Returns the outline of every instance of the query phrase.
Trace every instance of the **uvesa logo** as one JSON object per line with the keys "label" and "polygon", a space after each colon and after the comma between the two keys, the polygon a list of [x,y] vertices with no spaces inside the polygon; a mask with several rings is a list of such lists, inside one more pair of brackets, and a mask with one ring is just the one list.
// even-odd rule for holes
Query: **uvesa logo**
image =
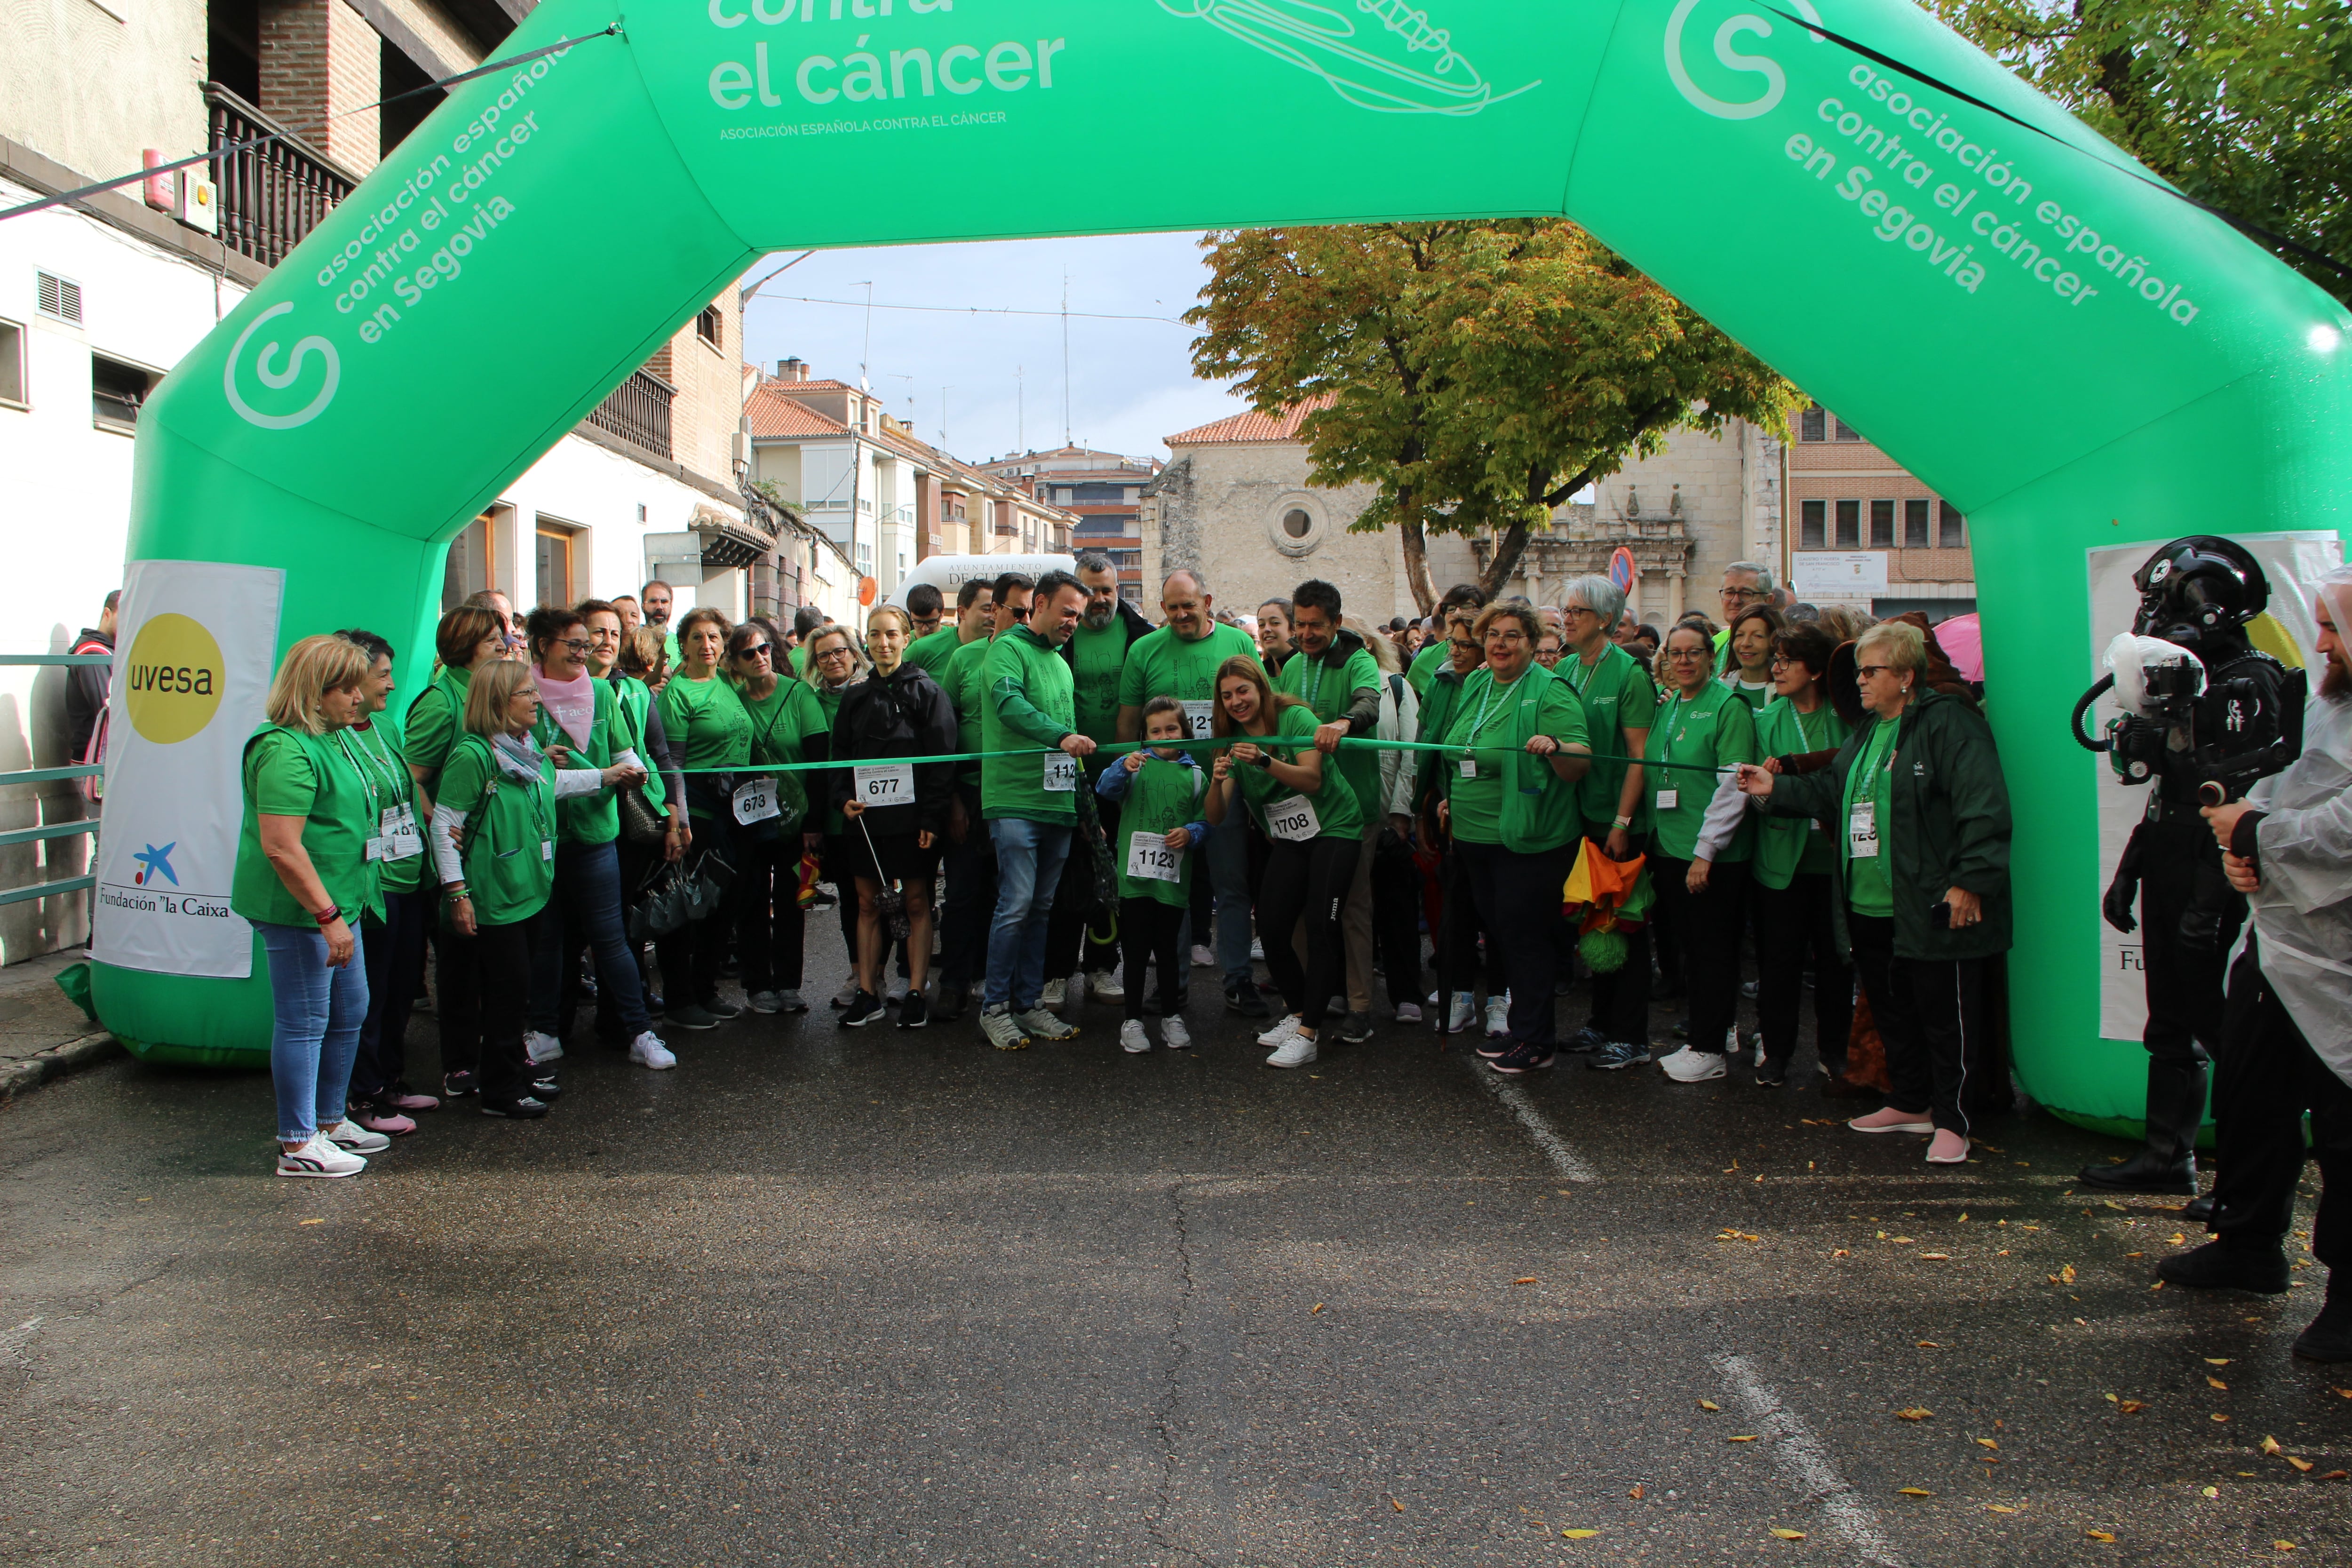
{"label": "uvesa logo", "polygon": [[238,374],[247,343],[263,326],[295,309],[291,302],[282,302],[261,312],[237,337],[225,367],[224,386],[227,400],[238,416],[252,425],[266,429],[290,429],[308,423],[323,412],[336,395],[340,379],[340,359],[333,343],[315,333],[299,339],[281,365],[273,363],[282,346],[276,339],[265,342],[254,359],[253,372],[262,384],[279,393],[304,379],[306,363],[315,355],[323,362],[323,376],[318,390],[309,403],[291,414],[266,414],[252,406],[239,390]]}
{"label": "uvesa logo", "polygon": [[[1670,16],[1664,34],[1664,51],[1667,73],[1685,100],[1706,114],[1727,120],[1745,120],[1762,116],[1778,105],[1786,92],[1786,78],[1780,65],[1768,56],[1738,53],[1735,44],[1742,33],[1752,33],[1760,38],[1772,36],[1772,25],[1763,16],[1745,11],[1726,19],[1714,33],[1713,52],[1717,60],[1732,71],[1761,77],[1766,84],[1761,94],[1746,102],[1731,103],[1704,91],[1691,77],[1685,59],[1684,33],[1686,23],[1702,0],[1680,0]],[[1795,6],[1811,22],[1822,20],[1811,0],[1794,0]],[[1813,42],[1822,41],[1820,34],[1811,34]]]}

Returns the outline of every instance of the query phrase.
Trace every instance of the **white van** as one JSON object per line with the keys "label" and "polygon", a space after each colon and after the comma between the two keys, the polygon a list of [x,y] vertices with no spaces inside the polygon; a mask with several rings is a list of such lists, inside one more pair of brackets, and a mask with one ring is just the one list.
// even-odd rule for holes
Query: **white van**
{"label": "white van", "polygon": [[1034,553],[1030,554],[941,554],[930,556],[916,565],[899,586],[879,602],[904,607],[908,591],[916,584],[929,583],[940,590],[949,615],[952,616],[962,584],[974,578],[992,581],[1008,571],[1023,574],[1034,580],[1055,571],[1076,574],[1076,556],[1066,553]]}

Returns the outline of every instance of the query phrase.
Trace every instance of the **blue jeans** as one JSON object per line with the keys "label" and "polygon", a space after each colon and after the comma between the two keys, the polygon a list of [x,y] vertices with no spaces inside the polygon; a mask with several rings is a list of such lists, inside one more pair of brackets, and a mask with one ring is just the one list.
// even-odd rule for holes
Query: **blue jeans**
{"label": "blue jeans", "polygon": [[541,925],[531,944],[530,1026],[561,1040],[567,1035],[575,1011],[579,982],[579,953],[583,946],[593,951],[598,975],[598,1016],[613,1026],[602,1031],[607,1041],[630,1042],[651,1026],[634,960],[625,939],[617,846],[609,842],[602,844],[562,843],[557,847],[552,896],[533,921]]}
{"label": "blue jeans", "polygon": [[326,937],[317,927],[254,922],[267,953],[273,1002],[271,1068],[281,1142],[307,1142],[322,1128],[344,1119],[349,1083],[361,1030],[368,1012],[369,992],[365,965],[357,952],[341,968],[328,967]]}
{"label": "blue jeans", "polygon": [[1035,1008],[1043,988],[1047,931],[1053,895],[1070,851],[1073,827],[1015,818],[999,818],[987,823],[998,862],[998,898],[989,933],[983,1009],[1009,1005],[1017,1013]]}
{"label": "blue jeans", "polygon": [[1252,933],[1252,896],[1249,881],[1250,844],[1248,832],[1233,812],[1227,828],[1212,833],[1203,849],[1215,899],[1215,955],[1226,987],[1247,986],[1254,983],[1250,954]]}

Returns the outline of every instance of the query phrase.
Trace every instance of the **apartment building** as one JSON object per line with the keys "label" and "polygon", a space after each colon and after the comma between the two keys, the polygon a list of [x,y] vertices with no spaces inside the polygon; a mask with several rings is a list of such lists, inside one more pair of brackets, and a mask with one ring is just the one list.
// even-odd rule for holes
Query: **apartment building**
{"label": "apartment building", "polygon": [[1157,601],[1156,584],[1147,592],[1144,576],[1141,508],[1144,490],[1165,467],[1157,458],[1136,458],[1073,446],[1047,451],[1021,453],[978,465],[982,471],[1026,489],[1030,496],[1076,515],[1072,549],[1098,552],[1109,558],[1118,574],[1120,597],[1138,605]]}
{"label": "apartment building", "polygon": [[1782,564],[1792,592],[1801,601],[1855,605],[1881,617],[1918,609],[1934,622],[1975,611],[1975,581],[1967,518],[1835,414],[1815,404],[1795,416],[1795,441],[1786,447],[1789,531]]}
{"label": "apartment building", "polygon": [[[0,8],[0,207],[17,206],[130,171],[214,150],[210,162],[0,223],[0,545],[23,616],[3,636],[11,653],[59,653],[121,579],[141,408],[166,375],[440,100],[436,90],[381,109],[370,106],[489,58],[536,0],[74,0]],[[464,530],[450,550],[444,599],[494,586],[522,606],[634,591],[651,574],[669,578],[684,604],[714,603],[736,616],[825,587],[808,569],[831,545],[739,489],[734,449],[743,395],[740,310],[731,289],[677,335]],[[0,668],[0,769],[58,765],[63,760],[60,671]],[[79,896],[0,905],[0,960],[14,961],[81,938],[86,921]],[[0,846],[0,889],[79,874],[79,839]],[[14,788],[0,795],[0,831],[76,818],[81,808],[69,783]],[[276,131],[294,133],[257,149],[232,145]],[[854,595],[855,576],[836,563],[831,573]]]}

